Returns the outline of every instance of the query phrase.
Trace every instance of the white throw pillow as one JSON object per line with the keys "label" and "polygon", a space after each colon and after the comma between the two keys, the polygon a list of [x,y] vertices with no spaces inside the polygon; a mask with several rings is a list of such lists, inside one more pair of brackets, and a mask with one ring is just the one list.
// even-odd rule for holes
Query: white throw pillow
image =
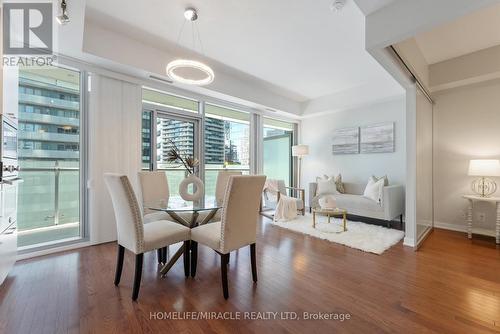
{"label": "white throw pillow", "polygon": [[371,176],[371,177],[375,182],[381,179],[384,179],[384,186],[388,186],[389,184],[388,178],[387,175],[381,176],[383,177],[378,177],[374,175]]}
{"label": "white throw pillow", "polygon": [[325,178],[318,178],[317,181],[317,191],[316,195],[334,194],[338,194],[334,177],[329,177],[325,175]]}
{"label": "white throw pillow", "polygon": [[376,181],[371,177],[370,177],[364,192],[363,196],[373,200],[378,203],[380,204],[382,200],[382,196],[385,179],[384,178],[380,178],[380,179]]}

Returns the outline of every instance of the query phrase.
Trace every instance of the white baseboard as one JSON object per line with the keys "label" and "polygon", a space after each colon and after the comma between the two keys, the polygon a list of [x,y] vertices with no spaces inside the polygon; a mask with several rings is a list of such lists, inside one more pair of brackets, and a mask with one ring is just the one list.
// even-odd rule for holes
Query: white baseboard
{"label": "white baseboard", "polygon": [[[437,228],[455,231],[460,232],[467,233],[467,227],[464,225],[454,224],[435,221],[434,223],[434,227]],[[495,230],[487,229],[473,226],[472,231],[473,234],[476,234],[490,236],[494,237],[495,235]]]}
{"label": "white baseboard", "polygon": [[403,245],[406,246],[411,247],[415,247],[415,239],[413,238],[405,237],[403,241]]}
{"label": "white baseboard", "polygon": [[63,246],[51,248],[49,248],[37,251],[18,254],[16,260],[18,261],[46,255],[49,255],[54,253],[66,251],[84,247],[92,246],[91,245],[89,241],[82,241],[84,242],[80,242]]}

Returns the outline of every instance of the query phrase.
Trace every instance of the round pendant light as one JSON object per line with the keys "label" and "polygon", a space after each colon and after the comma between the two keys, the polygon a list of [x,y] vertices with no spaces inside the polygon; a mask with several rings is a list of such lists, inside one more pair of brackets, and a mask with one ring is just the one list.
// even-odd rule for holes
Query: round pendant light
{"label": "round pendant light", "polygon": [[[167,65],[166,70],[167,75],[173,80],[180,83],[194,85],[205,85],[209,84],[214,81],[215,76],[213,70],[207,65],[198,61],[183,59],[179,59],[172,61]],[[194,73],[194,75],[185,75],[188,73]],[[199,78],[196,72],[202,75]]]}
{"label": "round pendant light", "polygon": [[[171,80],[184,84],[201,86],[203,85],[207,85],[213,82],[215,77],[214,71],[207,65],[200,61],[188,59],[177,59],[168,63],[166,67],[166,73]],[[195,30],[195,22],[198,18],[198,14],[195,8],[187,8],[184,13],[184,16],[186,20],[192,23],[193,48],[195,48],[195,32],[197,32],[201,51],[203,52],[200,34],[198,29]],[[179,44],[180,37],[181,37],[184,25],[183,26],[179,34],[177,44]]]}

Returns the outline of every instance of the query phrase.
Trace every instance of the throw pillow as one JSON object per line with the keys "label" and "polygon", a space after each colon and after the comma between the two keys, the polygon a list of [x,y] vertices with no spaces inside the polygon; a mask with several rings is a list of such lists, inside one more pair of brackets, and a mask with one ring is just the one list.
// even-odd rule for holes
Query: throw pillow
{"label": "throw pillow", "polygon": [[327,175],[323,175],[323,177],[316,177],[316,183],[334,178],[336,186],[336,191],[339,193],[344,194],[345,192],[344,185],[342,181],[342,177],[340,173],[337,177],[330,177]]}
{"label": "throw pillow", "polygon": [[326,177],[327,178],[322,178],[318,179],[317,186],[317,191],[316,195],[332,194],[336,194],[338,193],[336,187],[335,179],[334,178]]}
{"label": "throw pillow", "polygon": [[384,179],[384,186],[388,186],[389,184],[388,178],[387,175],[385,175],[381,177],[379,177],[372,175],[371,178],[376,182],[381,179]]}
{"label": "throw pillow", "polygon": [[336,187],[337,191],[342,194],[346,193],[345,192],[344,185],[342,181],[342,176],[340,173],[335,179]]}
{"label": "throw pillow", "polygon": [[384,184],[384,178],[381,178],[376,181],[371,177],[370,177],[364,192],[363,196],[373,200],[378,203],[380,204],[382,200],[382,195]]}

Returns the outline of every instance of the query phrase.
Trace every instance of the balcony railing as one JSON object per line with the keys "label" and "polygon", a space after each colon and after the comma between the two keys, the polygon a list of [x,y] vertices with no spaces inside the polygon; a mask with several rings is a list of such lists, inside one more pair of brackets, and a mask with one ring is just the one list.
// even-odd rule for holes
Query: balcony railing
{"label": "balcony railing", "polygon": [[44,106],[48,106],[77,111],[80,111],[80,103],[78,102],[65,100],[54,98],[42,96],[32,95],[31,94],[19,93],[19,103],[25,103],[34,104]]}
{"label": "balcony railing", "polygon": [[20,177],[25,181],[19,187],[18,217],[19,243],[20,247],[66,239],[80,237],[80,172],[78,167],[60,167],[56,161],[54,167],[30,168],[21,168]]}

